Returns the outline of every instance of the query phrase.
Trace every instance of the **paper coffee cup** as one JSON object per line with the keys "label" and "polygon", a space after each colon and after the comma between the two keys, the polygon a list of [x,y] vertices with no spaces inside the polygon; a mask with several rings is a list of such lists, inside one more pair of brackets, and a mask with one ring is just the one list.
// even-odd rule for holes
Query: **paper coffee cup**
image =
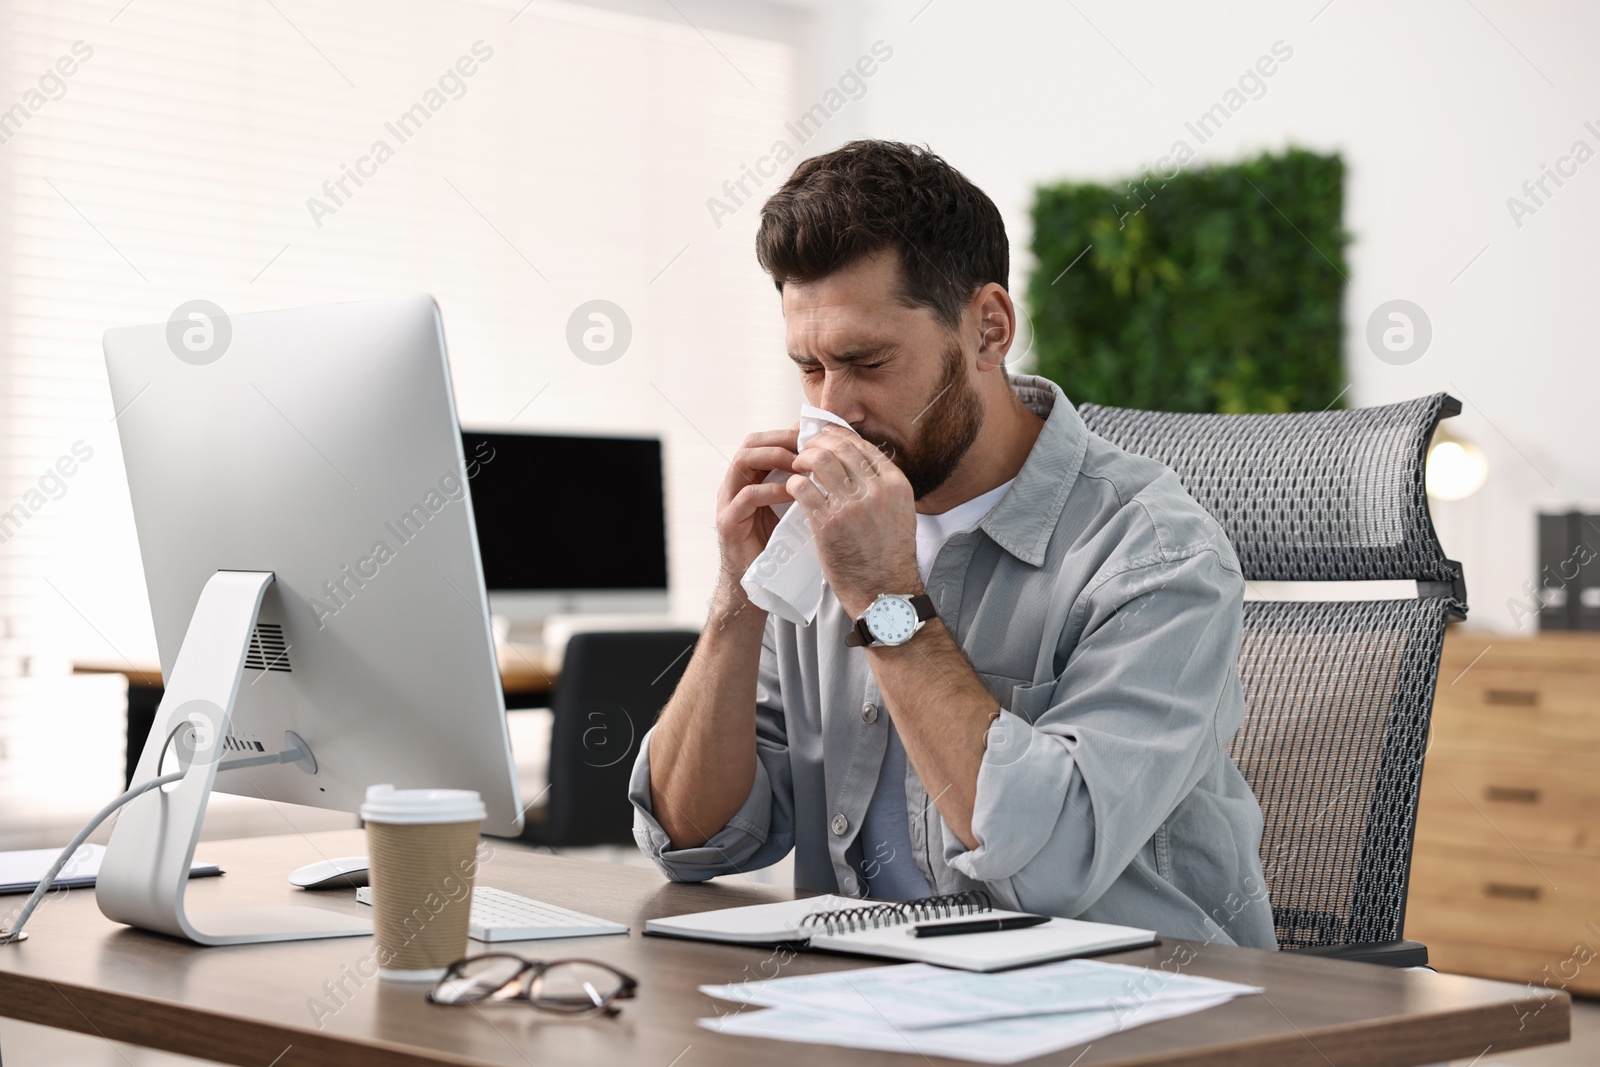
{"label": "paper coffee cup", "polygon": [[365,820],[375,921],[374,928],[380,979],[404,981],[433,981],[443,976],[449,964],[465,956],[479,835],[487,811],[476,791],[429,789],[397,790],[389,784],[369,787],[359,815]]}

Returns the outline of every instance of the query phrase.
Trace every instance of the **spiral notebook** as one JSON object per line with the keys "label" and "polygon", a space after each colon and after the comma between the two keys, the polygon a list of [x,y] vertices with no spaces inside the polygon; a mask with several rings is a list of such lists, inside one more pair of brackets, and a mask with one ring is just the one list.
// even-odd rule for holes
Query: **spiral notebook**
{"label": "spiral notebook", "polygon": [[645,934],[746,944],[800,943],[810,948],[921,962],[967,970],[988,972],[1053,960],[1138,948],[1156,943],[1154,931],[1054,917],[1046,923],[1019,930],[913,938],[911,928],[980,914],[983,918],[1003,918],[1022,914],[993,908],[987,893],[976,890],[903,902],[867,902],[833,895],[711,911],[646,921]]}

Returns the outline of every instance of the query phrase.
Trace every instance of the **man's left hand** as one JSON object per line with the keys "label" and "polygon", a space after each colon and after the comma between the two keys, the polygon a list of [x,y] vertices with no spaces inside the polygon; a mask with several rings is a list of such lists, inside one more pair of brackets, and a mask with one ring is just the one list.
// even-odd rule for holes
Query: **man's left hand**
{"label": "man's left hand", "polygon": [[[826,578],[836,597],[851,618],[859,617],[880,593],[916,594],[923,591],[917,567],[915,503],[911,486],[899,468],[875,446],[840,427],[829,426],[820,431],[796,457],[786,487],[806,513]],[[813,484],[809,476],[814,474],[822,489]]]}

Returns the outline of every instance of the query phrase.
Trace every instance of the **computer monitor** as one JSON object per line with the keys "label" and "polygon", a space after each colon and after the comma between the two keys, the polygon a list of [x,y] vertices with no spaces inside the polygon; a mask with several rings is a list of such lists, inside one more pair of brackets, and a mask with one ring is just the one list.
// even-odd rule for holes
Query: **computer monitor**
{"label": "computer monitor", "polygon": [[[182,891],[209,789],[356,813],[369,785],[468,788],[483,794],[487,834],[514,835],[523,822],[463,455],[439,311],[429,296],[254,314],[173,329],[168,323],[109,330],[104,347],[166,690],[134,781],[150,780],[189,746],[190,774],[169,792],[148,792],[125,807],[111,839],[98,883],[102,910],[114,919],[211,944],[356,932],[318,929],[315,917],[295,917],[310,930],[284,932],[282,916],[184,913]],[[302,742],[310,751],[305,761],[217,773],[230,757],[286,750]]]}
{"label": "computer monitor", "polygon": [[669,609],[662,443],[658,437],[579,436],[466,429],[463,439],[481,553],[492,613],[507,618],[513,627],[561,614],[665,614]]}

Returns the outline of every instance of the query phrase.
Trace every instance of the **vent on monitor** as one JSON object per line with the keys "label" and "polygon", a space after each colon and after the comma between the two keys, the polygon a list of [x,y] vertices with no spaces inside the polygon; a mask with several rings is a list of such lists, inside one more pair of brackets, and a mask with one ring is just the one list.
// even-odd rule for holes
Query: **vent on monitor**
{"label": "vent on monitor", "polygon": [[292,668],[287,655],[289,647],[285,642],[281,624],[258,623],[253,632],[245,660],[245,668],[260,671],[292,672]]}

